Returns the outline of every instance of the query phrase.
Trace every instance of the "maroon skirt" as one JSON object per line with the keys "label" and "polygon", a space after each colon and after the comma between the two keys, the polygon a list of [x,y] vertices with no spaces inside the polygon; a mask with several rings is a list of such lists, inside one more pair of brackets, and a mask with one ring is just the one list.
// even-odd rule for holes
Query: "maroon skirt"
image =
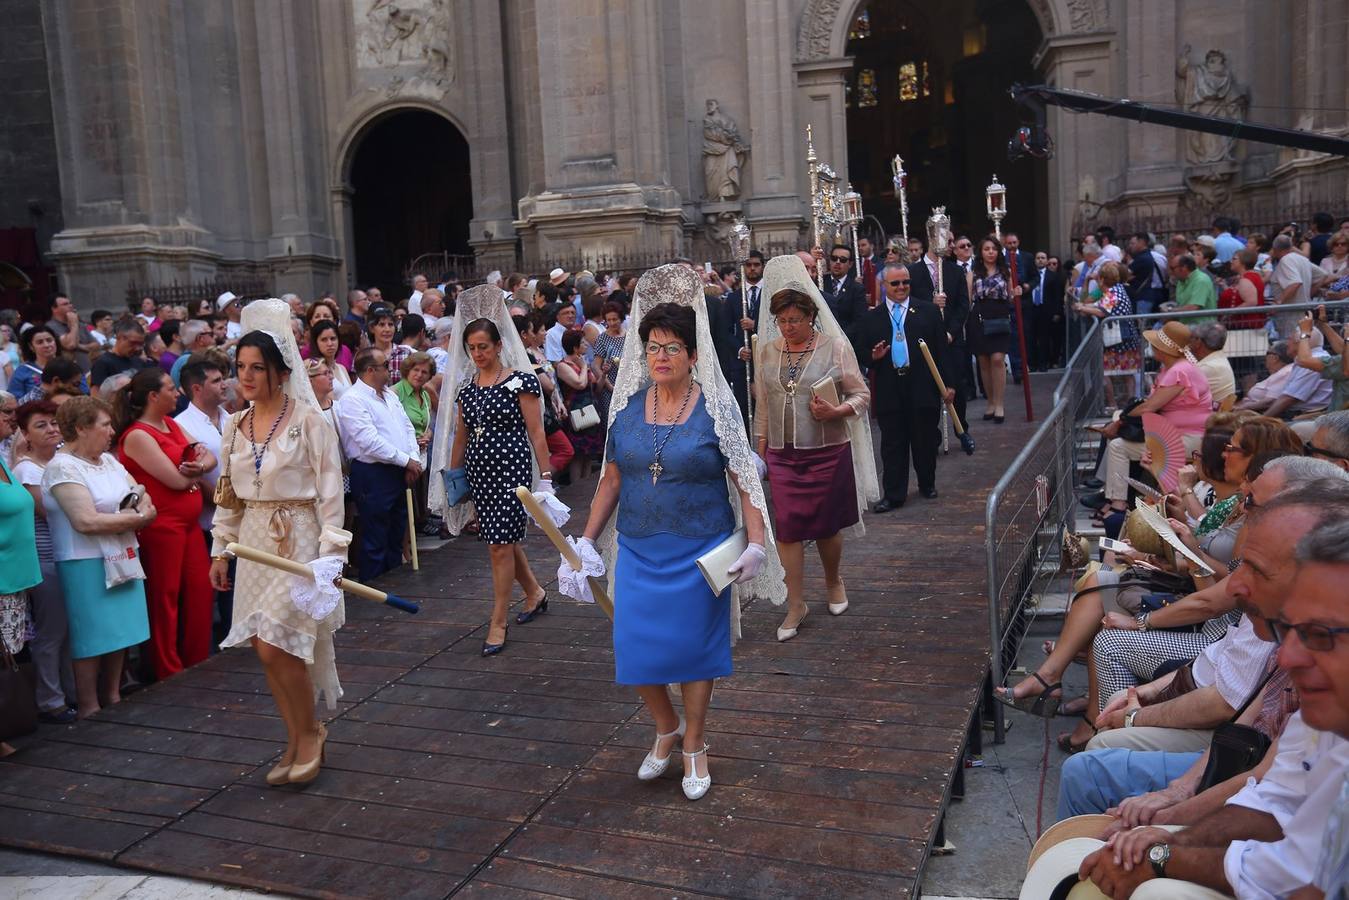
{"label": "maroon skirt", "polygon": [[804,450],[787,446],[780,450],[768,449],[765,461],[773,499],[775,540],[791,543],[828,538],[860,521],[850,443]]}

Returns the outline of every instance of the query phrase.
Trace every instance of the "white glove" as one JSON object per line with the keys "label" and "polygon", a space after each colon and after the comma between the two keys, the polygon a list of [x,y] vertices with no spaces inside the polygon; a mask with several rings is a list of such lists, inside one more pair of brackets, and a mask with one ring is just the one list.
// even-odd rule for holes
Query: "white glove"
{"label": "white glove", "polygon": [[550,494],[551,495],[556,493],[551,479],[541,478],[538,482],[537,486],[535,490],[536,495],[542,493]]}
{"label": "white glove", "polygon": [[[544,510],[554,525],[560,527],[566,524],[570,518],[570,508],[557,498],[551,480],[545,479],[540,479],[538,486],[532,493],[533,498]],[[530,518],[534,518],[532,512]]]}
{"label": "white glove", "polygon": [[766,463],[756,451],[751,451],[752,456],[758,476],[761,481],[766,478],[768,470]]}
{"label": "white glove", "polygon": [[566,541],[577,553],[581,562],[581,570],[573,569],[566,559],[562,558],[558,572],[558,590],[564,595],[580,602],[591,603],[595,602],[588,580],[589,577],[602,577],[606,572],[606,565],[589,539],[584,537],[578,540],[569,536]]}
{"label": "white glove", "polygon": [[744,584],[754,579],[761,572],[767,556],[765,547],[758,543],[749,543],[738,559],[727,570],[728,574],[738,574],[733,583]]}

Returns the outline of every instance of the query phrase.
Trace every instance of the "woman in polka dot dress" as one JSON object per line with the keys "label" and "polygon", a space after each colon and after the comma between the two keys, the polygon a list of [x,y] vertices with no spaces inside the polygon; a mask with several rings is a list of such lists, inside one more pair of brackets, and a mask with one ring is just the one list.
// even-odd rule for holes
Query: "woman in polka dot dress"
{"label": "woman in polka dot dress", "polygon": [[[464,348],[476,367],[476,373],[457,393],[457,419],[449,464],[454,468],[465,467],[479,523],[479,539],[489,543],[493,578],[494,606],[489,632],[482,649],[483,656],[495,655],[505,648],[507,617],[513,582],[518,582],[525,593],[528,607],[515,620],[523,625],[547,610],[546,592],[531,572],[521,542],[525,536],[526,513],[515,493],[517,487],[532,485],[532,458],[545,461],[549,458],[543,426],[539,382],[532,373],[508,368],[501,359],[502,339],[496,324],[485,318],[468,323],[463,332]],[[552,492],[551,471],[541,471],[538,490]]]}

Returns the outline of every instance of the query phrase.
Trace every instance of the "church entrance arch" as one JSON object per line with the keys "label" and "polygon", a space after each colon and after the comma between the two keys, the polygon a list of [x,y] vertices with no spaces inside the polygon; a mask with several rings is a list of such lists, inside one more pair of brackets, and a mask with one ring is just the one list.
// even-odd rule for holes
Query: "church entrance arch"
{"label": "church entrance arch", "polygon": [[458,128],[444,116],[426,109],[398,108],[370,122],[353,142],[346,179],[350,192],[351,227],[347,261],[350,283],[360,287],[379,286],[388,301],[408,296],[403,267],[420,254],[443,251],[467,255],[473,253],[468,241],[473,204],[468,142]]}
{"label": "church entrance arch", "polygon": [[1006,92],[1012,83],[1038,81],[1031,59],[1043,37],[1035,15],[1025,2],[953,0],[937,5],[898,0],[870,0],[859,5],[849,28],[846,52],[854,61],[845,89],[848,171],[855,189],[863,196],[865,211],[878,219],[889,234],[900,232],[900,217],[892,186],[891,159],[902,155],[908,176],[909,234],[920,234],[932,207],[944,205],[955,228],[977,237],[992,229],[985,215],[985,189],[994,173],[1007,188],[1011,214],[1007,224],[1022,233],[1028,245],[1047,238],[1046,162],[1037,160],[1008,161],[1006,144],[1020,124],[1017,110]]}

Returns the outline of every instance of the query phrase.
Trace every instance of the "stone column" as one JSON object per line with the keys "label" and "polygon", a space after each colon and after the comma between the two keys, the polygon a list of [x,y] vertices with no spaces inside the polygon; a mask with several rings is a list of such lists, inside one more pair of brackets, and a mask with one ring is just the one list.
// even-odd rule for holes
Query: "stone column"
{"label": "stone column", "polygon": [[804,125],[798,122],[793,77],[794,22],[788,9],[775,0],[745,0],[748,66],[749,132],[752,146],[747,195],[747,215],[756,243],[794,243],[807,223],[803,218],[801,203],[804,163]]}
{"label": "stone column", "polygon": [[467,100],[475,120],[470,139],[474,216],[469,225],[469,240],[483,269],[500,268],[503,272],[514,268],[516,244],[514,197],[511,167],[511,141],[514,133],[512,107],[507,91],[507,73],[502,49],[505,43],[501,4],[495,0],[472,0],[455,5],[455,26],[470,39],[458,41],[458,51],[464,55],[463,71],[474,74],[474,88]]}
{"label": "stone column", "polygon": [[638,250],[674,252],[682,242],[680,197],[668,182],[669,162],[665,139],[668,127],[663,82],[664,56],[661,43],[662,5],[655,0],[634,0],[626,4],[611,4],[601,0],[559,0],[534,12],[542,142],[543,186],[520,199],[518,228],[524,237],[527,255],[619,253]]}
{"label": "stone column", "polygon": [[190,203],[184,164],[191,159],[190,120],[178,99],[186,95],[189,75],[180,63],[185,57],[181,13],[165,0],[128,5],[110,0],[54,0],[43,7],[61,179],[64,228],[52,238],[51,251],[63,288],[73,293],[82,307],[122,307],[129,282],[148,285],[172,281],[187,282],[213,276],[218,258],[212,235],[199,225]]}
{"label": "stone column", "polygon": [[853,62],[845,57],[796,63],[795,68],[797,79],[796,104],[798,132],[795,136],[796,144],[795,164],[798,194],[801,199],[801,214],[808,230],[811,222],[808,172],[806,164],[806,125],[812,126],[813,141],[819,161],[832,167],[839,178],[840,191],[847,180],[847,128],[845,98],[846,81]]}

